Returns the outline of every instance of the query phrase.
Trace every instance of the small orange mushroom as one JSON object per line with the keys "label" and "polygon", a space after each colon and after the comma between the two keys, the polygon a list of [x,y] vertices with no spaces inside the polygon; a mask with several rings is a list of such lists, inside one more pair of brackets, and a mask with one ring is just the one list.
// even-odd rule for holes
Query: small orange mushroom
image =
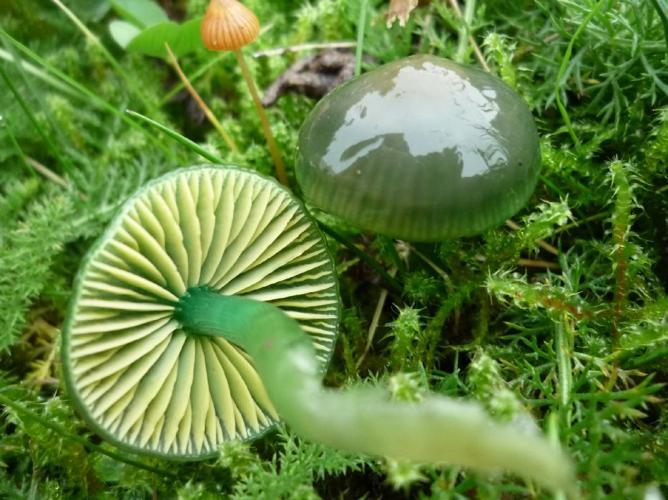
{"label": "small orange mushroom", "polygon": [[201,33],[204,44],[209,50],[226,50],[235,51],[250,43],[256,39],[260,30],[260,24],[258,18],[252,11],[236,0],[211,0],[201,26]]}
{"label": "small orange mushroom", "polygon": [[242,52],[241,48],[250,43],[258,36],[260,29],[260,24],[258,19],[252,11],[236,0],[211,0],[201,26],[201,35],[204,45],[210,50],[221,51],[225,50],[234,52],[255,105],[275,168],[277,177],[282,184],[288,186],[288,179],[283,161],[258,93],[257,88]]}

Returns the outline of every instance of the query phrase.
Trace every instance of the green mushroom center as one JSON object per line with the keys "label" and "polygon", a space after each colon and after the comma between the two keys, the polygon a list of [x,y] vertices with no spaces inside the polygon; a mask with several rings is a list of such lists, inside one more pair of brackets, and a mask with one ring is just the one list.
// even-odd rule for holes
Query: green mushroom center
{"label": "green mushroom center", "polygon": [[[219,297],[238,295],[260,303],[269,302],[297,321],[314,344],[319,366],[327,364],[337,331],[339,305],[333,264],[318,231],[293,197],[276,183],[252,172],[234,168],[205,167],[176,172],[150,184],[128,201],[90,254],[81,271],[64,334],[63,358],[69,391],[82,414],[106,437],[136,450],[169,457],[210,457],[224,441],[251,439],[272,426],[279,418],[251,359],[236,343],[221,336],[204,335],[179,321],[179,303],[194,290],[207,290]],[[244,328],[245,335],[252,336],[252,329]]]}

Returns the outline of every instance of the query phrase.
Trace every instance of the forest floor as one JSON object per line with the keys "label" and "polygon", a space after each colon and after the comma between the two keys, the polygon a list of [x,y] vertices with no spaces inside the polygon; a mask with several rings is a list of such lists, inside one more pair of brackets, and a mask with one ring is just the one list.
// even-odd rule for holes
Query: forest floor
{"label": "forest floor", "polygon": [[[389,2],[377,0],[247,0],[264,25],[260,38],[244,50],[262,92],[295,62],[322,49],[303,50],[302,44],[344,44],[364,71],[412,54],[429,53],[474,66],[485,64],[525,99],[535,116],[541,140],[543,164],[538,187],[528,205],[513,218],[517,228],[498,227],[478,236],[431,244],[397,244],[389,238],[344,227],[346,238],[386,272],[396,272],[397,288],[384,293],[382,276],[347,246],[331,240],[343,303],[342,329],[325,384],[332,386],[398,383],[417,395],[426,390],[479,401],[499,420],[530,418],[552,439],[561,443],[576,464],[579,490],[584,498],[660,498],[668,493],[668,209],[668,6],[664,0],[465,0],[458,15],[448,0],[427,1],[413,12],[406,26],[385,26]],[[79,263],[124,200],[148,180],[182,167],[206,162],[197,151],[273,176],[273,164],[234,56],[201,50],[178,58],[183,69],[239,148],[235,153],[205,117],[166,61],[123,50],[110,36],[110,24],[121,17],[108,0],[73,0],[65,2],[75,17],[69,17],[58,0],[4,0],[0,20],[0,396],[13,402],[0,412],[0,498],[78,498],[392,498],[554,498],[534,484],[510,475],[486,475],[458,467],[421,466],[341,452],[301,440],[282,425],[252,444],[224,446],[218,459],[195,463],[176,463],[138,457],[99,439],[76,414],[63,387],[58,349],[60,333]],[[316,101],[310,96],[286,93],[267,111],[291,179],[300,125]],[[206,0],[161,2],[171,17],[182,21],[203,15]],[[193,140],[200,150],[173,139],[125,110],[134,110]]]}

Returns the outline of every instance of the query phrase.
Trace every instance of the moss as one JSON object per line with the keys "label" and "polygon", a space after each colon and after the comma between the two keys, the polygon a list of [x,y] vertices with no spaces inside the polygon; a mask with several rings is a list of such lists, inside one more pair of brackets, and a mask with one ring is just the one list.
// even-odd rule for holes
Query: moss
{"label": "moss", "polygon": [[[504,417],[519,411],[564,444],[577,462],[581,490],[589,497],[640,498],[650,486],[668,494],[665,443],[668,431],[667,393],[668,319],[665,313],[668,289],[668,191],[666,185],[668,74],[665,63],[666,41],[662,22],[651,1],[605,2],[585,25],[585,20],[600,1],[509,2],[469,0],[469,33],[479,42],[493,71],[516,89],[531,106],[542,139],[543,171],[535,196],[515,220],[522,229],[494,228],[483,235],[434,245],[374,245],[372,236],[345,228],[350,243],[373,257],[386,272],[395,271],[399,289],[388,291],[368,353],[367,336],[384,282],[375,268],[333,240],[346,314],[343,330],[327,381],[336,385],[355,385],[371,374],[381,381],[404,372],[421,373],[432,391],[471,397],[499,396],[491,405]],[[32,0],[13,3],[0,13],[0,27],[39,58],[0,35],[4,66],[43,134],[2,83],[0,89],[0,295],[0,393],[24,404],[37,418],[36,422],[5,408],[0,416],[0,496],[52,498],[103,497],[124,498],[233,496],[247,498],[263,494],[297,498],[367,495],[371,498],[516,497],[541,494],[518,478],[480,476],[453,467],[412,468],[303,443],[283,429],[239,450],[222,449],[218,461],[167,466],[158,459],[143,464],[175,474],[169,479],[132,465],[134,457],[123,454],[112,459],[95,448],[101,444],[72,412],[59,382],[58,365],[49,362],[74,275],[86,251],[119,206],[138,186],[162,173],[196,162],[196,153],[156,131],[134,125],[121,112],[127,108],[140,111],[181,132],[231,162],[242,163],[265,173],[273,171],[250,101],[231,58],[225,58],[193,81],[243,151],[234,157],[207,124],[200,124],[187,95],[161,103],[177,83],[166,64],[122,52],[106,35],[112,15],[84,18],[89,28],[104,42],[141,95],[126,86],[122,77],[55,6]],[[384,26],[388,1],[370,1],[364,51],[366,69],[420,51],[479,65],[471,44],[460,40],[463,25],[443,1],[416,9],[406,28]],[[350,0],[286,1],[250,2],[268,29],[251,50],[355,38],[360,3]],[[290,170],[299,126],[314,103],[302,96],[282,98],[269,115]],[[251,64],[263,89],[300,56],[288,53]],[[198,52],[179,61],[190,76],[209,61],[210,55]],[[67,181],[66,188],[34,170],[32,159]],[[7,53],[24,58],[37,72],[5,62]],[[178,3],[192,16],[206,1]],[[570,131],[556,105],[557,92],[572,123]],[[70,434],[57,435],[39,422],[62,425]],[[41,72],[62,82],[54,86]],[[57,70],[73,79],[64,83]]]}

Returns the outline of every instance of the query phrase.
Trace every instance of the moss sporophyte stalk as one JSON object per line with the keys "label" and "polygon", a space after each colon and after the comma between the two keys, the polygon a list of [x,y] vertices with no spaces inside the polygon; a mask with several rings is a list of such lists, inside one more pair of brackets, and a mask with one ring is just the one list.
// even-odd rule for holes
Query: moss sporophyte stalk
{"label": "moss sporophyte stalk", "polygon": [[64,373],[69,392],[83,416],[99,433],[120,446],[142,453],[176,459],[199,459],[215,456],[224,441],[254,439],[282,418],[300,436],[345,450],[423,462],[459,464],[482,470],[502,469],[530,478],[551,489],[572,489],[572,466],[563,452],[544,438],[492,420],[477,403],[457,401],[434,394],[417,403],[392,402],[383,389],[334,390],[321,388],[321,380],[336,340],[340,309],[335,269],[320,232],[297,199],[275,181],[247,170],[229,166],[209,166],[180,170],[151,182],[129,200],[91,251],[80,272],[63,336]]}

